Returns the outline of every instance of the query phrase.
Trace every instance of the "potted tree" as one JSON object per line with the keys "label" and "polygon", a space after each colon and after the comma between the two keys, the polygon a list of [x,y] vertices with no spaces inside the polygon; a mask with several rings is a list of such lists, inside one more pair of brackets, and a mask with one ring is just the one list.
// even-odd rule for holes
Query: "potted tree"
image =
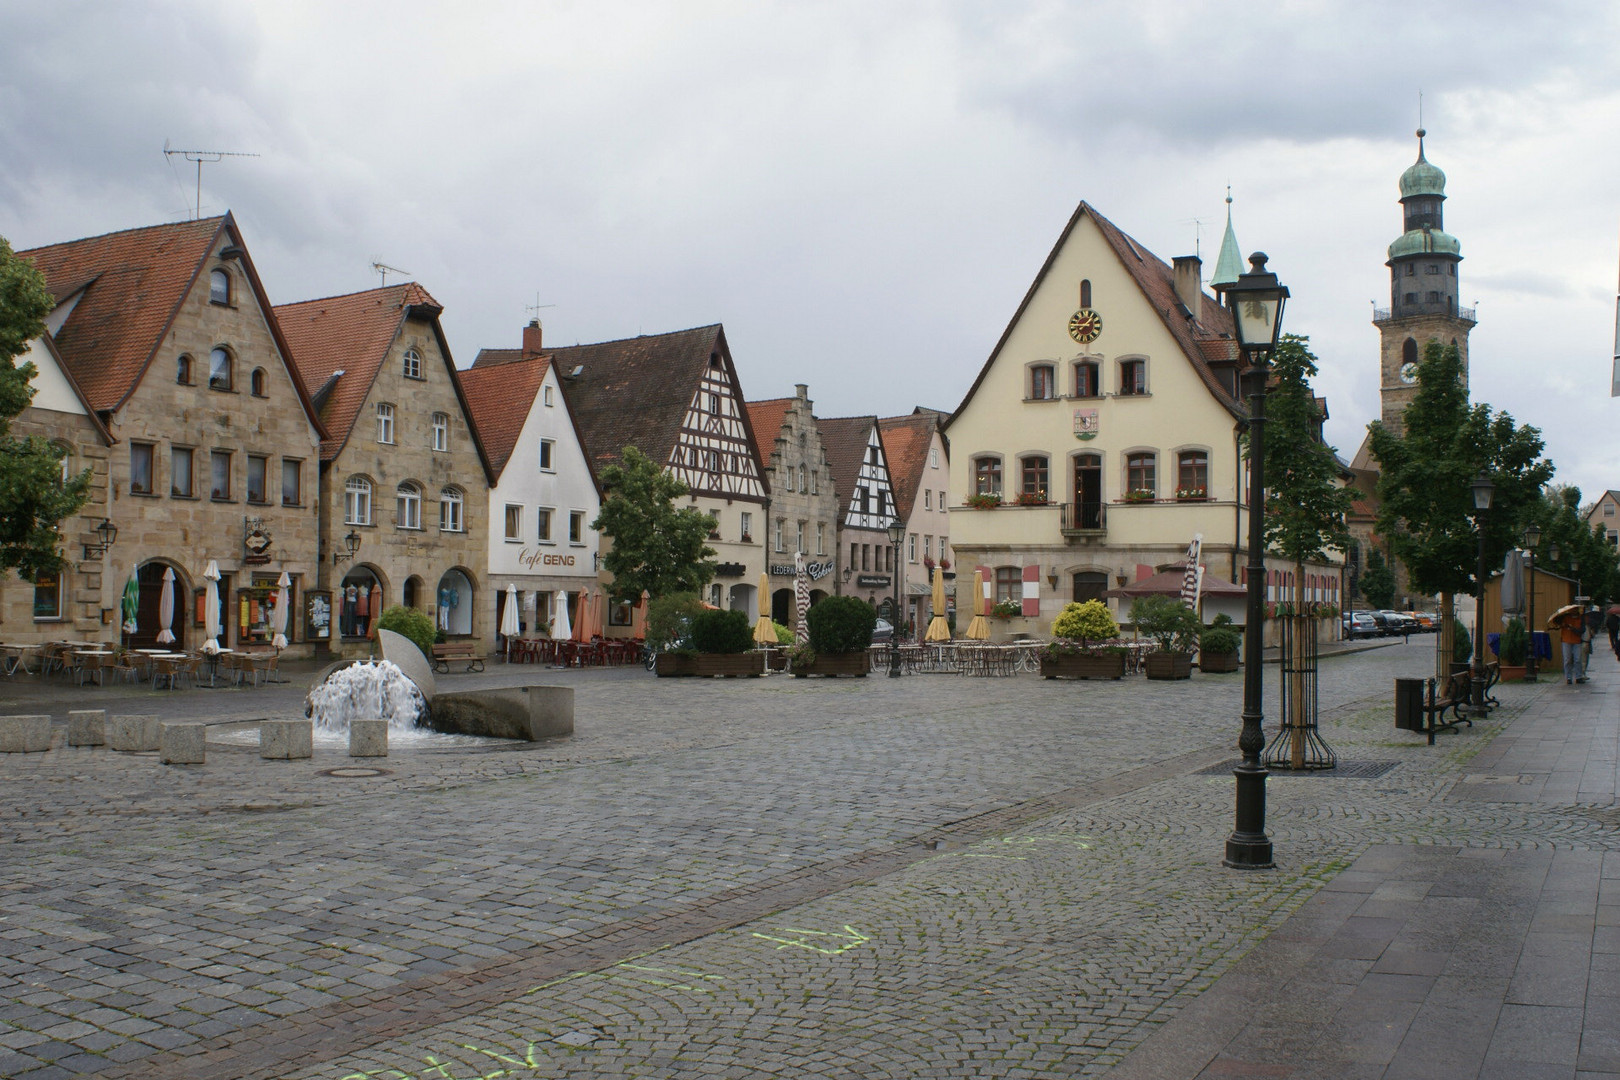
{"label": "potted tree", "polygon": [[789,652],[791,674],[801,678],[813,674],[830,676],[847,675],[865,677],[870,667],[868,651],[876,621],[876,612],[869,604],[853,596],[833,596],[825,599],[811,608],[806,616],[809,639],[807,647],[797,647]]}
{"label": "potted tree", "polygon": [[1499,639],[1498,654],[1501,666],[1500,675],[1502,680],[1522,681],[1526,674],[1526,663],[1530,644],[1528,632],[1523,621],[1513,617],[1504,627]]}
{"label": "potted tree", "polygon": [[1238,670],[1241,636],[1233,627],[1233,620],[1225,614],[1218,614],[1213,623],[1202,631],[1199,643],[1199,666],[1201,671],[1207,673],[1228,673]]}
{"label": "potted tree", "polygon": [[765,653],[755,650],[751,627],[745,612],[705,609],[692,617],[690,636],[695,653],[695,674],[701,676],[758,676],[764,673]]}
{"label": "potted tree", "polygon": [[1070,602],[1054,621],[1052,630],[1055,640],[1042,650],[1040,656],[1040,673],[1044,678],[1117,679],[1124,677],[1126,666],[1125,648],[1105,643],[1117,639],[1119,630],[1107,608],[1100,600],[1090,600],[1083,603]]}
{"label": "potted tree", "polygon": [[1158,649],[1146,657],[1145,671],[1149,679],[1185,679],[1190,677],[1192,656],[1203,628],[1192,608],[1177,599],[1161,595],[1142,597],[1132,604],[1131,618],[1139,632],[1153,639]]}

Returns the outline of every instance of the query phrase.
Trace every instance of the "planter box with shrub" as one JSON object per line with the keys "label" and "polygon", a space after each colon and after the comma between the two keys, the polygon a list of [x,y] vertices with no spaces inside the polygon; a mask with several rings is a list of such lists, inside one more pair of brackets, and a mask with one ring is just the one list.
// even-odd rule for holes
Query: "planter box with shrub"
{"label": "planter box with shrub", "polygon": [[1148,679],[1173,680],[1190,678],[1192,663],[1192,654],[1188,652],[1156,652],[1148,655],[1145,659],[1145,674]]}
{"label": "planter box with shrub", "polygon": [[1126,674],[1126,657],[1123,651],[1099,651],[1095,652],[1043,653],[1040,657],[1040,675],[1047,679],[1062,678],[1087,680],[1096,679],[1119,680]]}
{"label": "planter box with shrub", "polygon": [[870,668],[868,650],[876,621],[874,607],[853,596],[832,596],[812,606],[806,616],[809,639],[808,648],[812,656],[807,664],[801,655],[789,668],[796,677],[805,677],[812,674],[833,676],[840,675],[865,676]]}

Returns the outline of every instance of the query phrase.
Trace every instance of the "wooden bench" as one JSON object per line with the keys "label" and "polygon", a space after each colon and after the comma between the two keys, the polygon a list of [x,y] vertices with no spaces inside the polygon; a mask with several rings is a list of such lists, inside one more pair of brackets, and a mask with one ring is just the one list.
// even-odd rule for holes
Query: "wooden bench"
{"label": "wooden bench", "polygon": [[[1437,696],[1436,692],[1438,680],[1427,680],[1427,699],[1423,706],[1428,744],[1433,745],[1436,731],[1443,729],[1450,729],[1463,722],[1472,727],[1472,719],[1461,711],[1470,705],[1472,690],[1472,676],[1468,670],[1452,674],[1446,681],[1443,695]],[[1450,721],[1440,721],[1446,711],[1453,713]]]}
{"label": "wooden bench", "polygon": [[1486,682],[1484,690],[1484,701],[1487,708],[1501,705],[1499,700],[1491,694],[1491,690],[1501,681],[1501,665],[1499,661],[1491,661],[1486,664]]}
{"label": "wooden bench", "polygon": [[467,661],[467,666],[465,670],[469,672],[484,672],[484,656],[476,652],[474,643],[470,641],[438,643],[432,646],[432,657],[435,670],[448,674],[450,661]]}

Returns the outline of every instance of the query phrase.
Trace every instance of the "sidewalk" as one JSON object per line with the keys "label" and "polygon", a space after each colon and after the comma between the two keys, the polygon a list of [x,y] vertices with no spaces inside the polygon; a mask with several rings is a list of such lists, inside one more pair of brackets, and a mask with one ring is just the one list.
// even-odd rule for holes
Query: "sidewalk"
{"label": "sidewalk", "polygon": [[1620,1078],[1620,808],[1615,801],[1620,754],[1620,667],[1606,649],[1593,654],[1590,684],[1573,688],[1547,676],[1526,709],[1477,756],[1442,801],[1457,806],[1513,803],[1578,809],[1606,826],[1601,846],[1546,836],[1532,842],[1485,847],[1375,845],[1275,932],[1107,1075],[1113,1080],[1236,1077],[1526,1080]]}

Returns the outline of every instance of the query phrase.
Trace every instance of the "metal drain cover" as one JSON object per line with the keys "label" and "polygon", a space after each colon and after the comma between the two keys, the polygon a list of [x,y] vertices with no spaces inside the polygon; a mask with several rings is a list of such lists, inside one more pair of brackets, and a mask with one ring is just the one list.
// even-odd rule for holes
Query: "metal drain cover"
{"label": "metal drain cover", "polygon": [[[1272,767],[1268,770],[1271,777],[1315,776],[1330,778],[1372,779],[1382,777],[1400,764],[1394,761],[1342,761],[1335,768],[1312,770],[1289,770]],[[1222,763],[1199,770],[1194,775],[1229,775],[1233,769],[1241,763],[1241,759],[1231,759]]]}
{"label": "metal drain cover", "polygon": [[344,766],[319,771],[319,775],[329,776],[339,778],[368,778],[392,775],[389,770],[379,768],[358,766]]}

